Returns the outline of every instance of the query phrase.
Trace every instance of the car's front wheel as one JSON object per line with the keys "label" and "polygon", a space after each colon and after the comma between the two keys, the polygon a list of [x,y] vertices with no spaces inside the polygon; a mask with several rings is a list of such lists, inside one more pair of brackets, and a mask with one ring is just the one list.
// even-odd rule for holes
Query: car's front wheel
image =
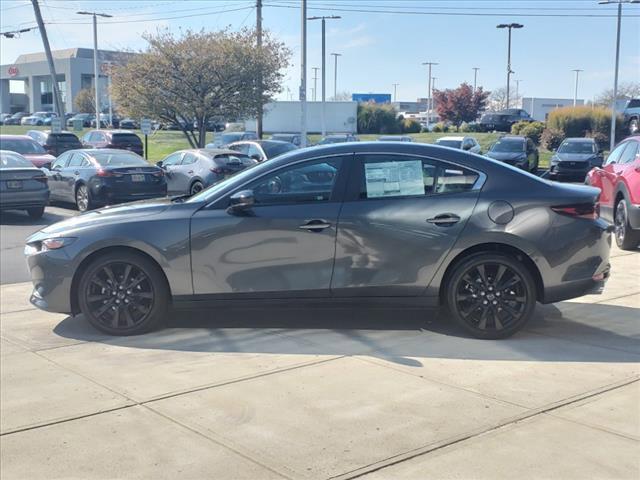
{"label": "car's front wheel", "polygon": [[532,315],[536,301],[536,286],[531,274],[517,259],[505,255],[490,253],[482,253],[463,260],[455,266],[446,285],[446,303],[455,321],[474,337],[484,339],[496,339],[509,337],[522,328]]}
{"label": "car's front wheel", "polygon": [[623,250],[634,250],[640,242],[640,231],[633,230],[629,222],[628,211],[626,200],[623,197],[618,203],[616,207],[614,222],[616,244]]}
{"label": "car's front wheel", "polygon": [[92,325],[99,330],[111,335],[135,335],[150,331],[160,326],[168,309],[170,292],[162,270],[154,262],[143,256],[127,252],[112,252],[99,257],[90,264],[81,277],[78,290],[78,301],[81,311]]}
{"label": "car's front wheel", "polygon": [[45,211],[45,207],[43,206],[41,207],[36,207],[27,209],[27,212],[30,218],[35,219],[39,219],[43,216]]}

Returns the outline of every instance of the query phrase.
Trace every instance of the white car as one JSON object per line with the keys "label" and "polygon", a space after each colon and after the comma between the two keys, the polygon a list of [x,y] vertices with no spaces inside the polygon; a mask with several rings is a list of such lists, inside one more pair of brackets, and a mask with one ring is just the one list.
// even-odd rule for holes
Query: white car
{"label": "white car", "polygon": [[447,136],[439,138],[435,141],[436,145],[465,150],[472,153],[481,154],[481,147],[476,139],[472,137],[458,136]]}
{"label": "white car", "polygon": [[47,119],[58,116],[53,112],[47,112],[41,111],[43,112],[37,112],[29,116],[21,118],[21,125],[41,126],[51,122],[46,122]]}

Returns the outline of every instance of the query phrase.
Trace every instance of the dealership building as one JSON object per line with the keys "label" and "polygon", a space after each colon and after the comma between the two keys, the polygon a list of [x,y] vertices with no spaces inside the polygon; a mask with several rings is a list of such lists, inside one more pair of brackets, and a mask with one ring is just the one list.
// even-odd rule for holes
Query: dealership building
{"label": "dealership building", "polygon": [[[0,113],[54,111],[52,81],[45,53],[37,53],[21,55],[13,63],[0,66]],[[94,75],[93,50],[84,47],[52,51],[60,91],[66,114],[75,111],[73,100],[81,89],[94,87]],[[116,64],[125,64],[135,54],[115,51],[98,50],[99,76],[98,87],[101,105],[106,106],[108,102],[107,86],[109,81],[108,75],[110,66]]]}

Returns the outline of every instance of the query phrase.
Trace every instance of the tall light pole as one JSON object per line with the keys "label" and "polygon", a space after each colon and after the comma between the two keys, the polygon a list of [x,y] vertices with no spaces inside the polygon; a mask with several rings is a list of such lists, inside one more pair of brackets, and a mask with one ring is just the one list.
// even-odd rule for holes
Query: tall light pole
{"label": "tall light pole", "polygon": [[432,66],[438,65],[438,63],[434,62],[424,62],[421,64],[429,66],[428,67],[428,89],[427,112],[427,129],[429,128],[430,124],[431,102],[431,81],[432,77],[431,76]]}
{"label": "tall light pole", "polygon": [[617,0],[613,1],[609,0],[601,0],[598,4],[608,4],[617,3],[618,7],[617,12],[617,26],[616,45],[616,49],[614,81],[614,85],[612,105],[610,135],[610,151],[612,151],[615,145],[616,115],[617,92],[618,86],[619,63],[620,45],[621,24],[622,10],[622,3],[640,3],[640,0]]}
{"label": "tall light pole", "polygon": [[519,84],[524,80],[519,79],[515,79],[517,80],[514,80],[516,84],[515,98],[517,102],[517,100],[519,97]]}
{"label": "tall light pole", "polygon": [[[326,113],[325,109],[326,95],[326,19],[340,19],[340,16],[315,16],[313,17],[309,17],[308,20],[321,20],[322,36],[322,67],[321,65],[322,73],[322,104],[321,113],[322,135],[326,136]],[[306,8],[306,0],[303,1]]]}
{"label": "tall light pole", "polygon": [[508,45],[507,66],[506,103],[506,108],[509,109],[510,91],[510,74],[514,73],[511,69],[511,33],[512,29],[518,29],[523,28],[523,24],[513,23],[508,24],[500,24],[496,27],[500,29],[507,28],[508,30]]}
{"label": "tall light pole", "polygon": [[394,88],[393,101],[395,102],[397,101],[397,97],[396,95],[397,91],[397,87],[400,85],[397,83],[393,83],[395,84],[392,84]]}
{"label": "tall light pole", "polygon": [[317,78],[317,73],[320,68],[318,67],[312,67],[313,72],[314,70],[314,74],[313,81],[314,81],[313,94],[312,98],[315,103],[316,100],[317,86],[317,82],[318,76]]}
{"label": "tall light pole", "polygon": [[584,70],[578,69],[574,69],[573,72],[575,72],[575,86],[574,90],[573,107],[576,107],[577,104],[578,88],[579,73],[583,71]]}
{"label": "tall light pole", "polygon": [[474,76],[473,93],[475,94],[477,86],[477,76],[478,70],[481,68],[477,67],[473,67],[474,72]]}
{"label": "tall light pole", "polygon": [[334,56],[334,101],[338,100],[337,99],[337,73],[338,57],[343,55],[342,54],[336,53],[331,53],[332,56]]}
{"label": "tall light pole", "polygon": [[437,79],[437,77],[432,77],[431,80],[431,85],[432,91],[435,90],[435,82]]}
{"label": "tall light pole", "polygon": [[94,83],[95,97],[96,119],[96,128],[100,130],[100,115],[99,92],[99,81],[98,58],[97,28],[97,17],[99,16],[105,18],[110,18],[113,16],[107,14],[94,12],[80,11],[76,13],[82,15],[91,15],[93,19],[94,54]]}
{"label": "tall light pole", "polygon": [[299,92],[299,97],[301,105],[301,114],[300,147],[306,147],[307,135],[307,114],[306,93],[307,85],[306,87],[307,74],[306,70],[307,66],[307,19],[306,15],[307,9],[307,0],[302,0],[301,9],[301,42],[302,46],[301,51],[301,82]]}

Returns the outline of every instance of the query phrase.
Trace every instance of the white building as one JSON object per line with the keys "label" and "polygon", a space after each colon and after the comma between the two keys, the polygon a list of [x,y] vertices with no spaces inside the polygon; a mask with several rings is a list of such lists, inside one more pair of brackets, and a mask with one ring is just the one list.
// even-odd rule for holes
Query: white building
{"label": "white building", "polygon": [[[534,120],[544,122],[546,121],[549,114],[552,110],[563,107],[573,106],[573,99],[553,98],[546,98],[524,97],[522,100],[521,108],[527,111]],[[580,106],[584,105],[584,100],[578,99],[575,105]]]}

